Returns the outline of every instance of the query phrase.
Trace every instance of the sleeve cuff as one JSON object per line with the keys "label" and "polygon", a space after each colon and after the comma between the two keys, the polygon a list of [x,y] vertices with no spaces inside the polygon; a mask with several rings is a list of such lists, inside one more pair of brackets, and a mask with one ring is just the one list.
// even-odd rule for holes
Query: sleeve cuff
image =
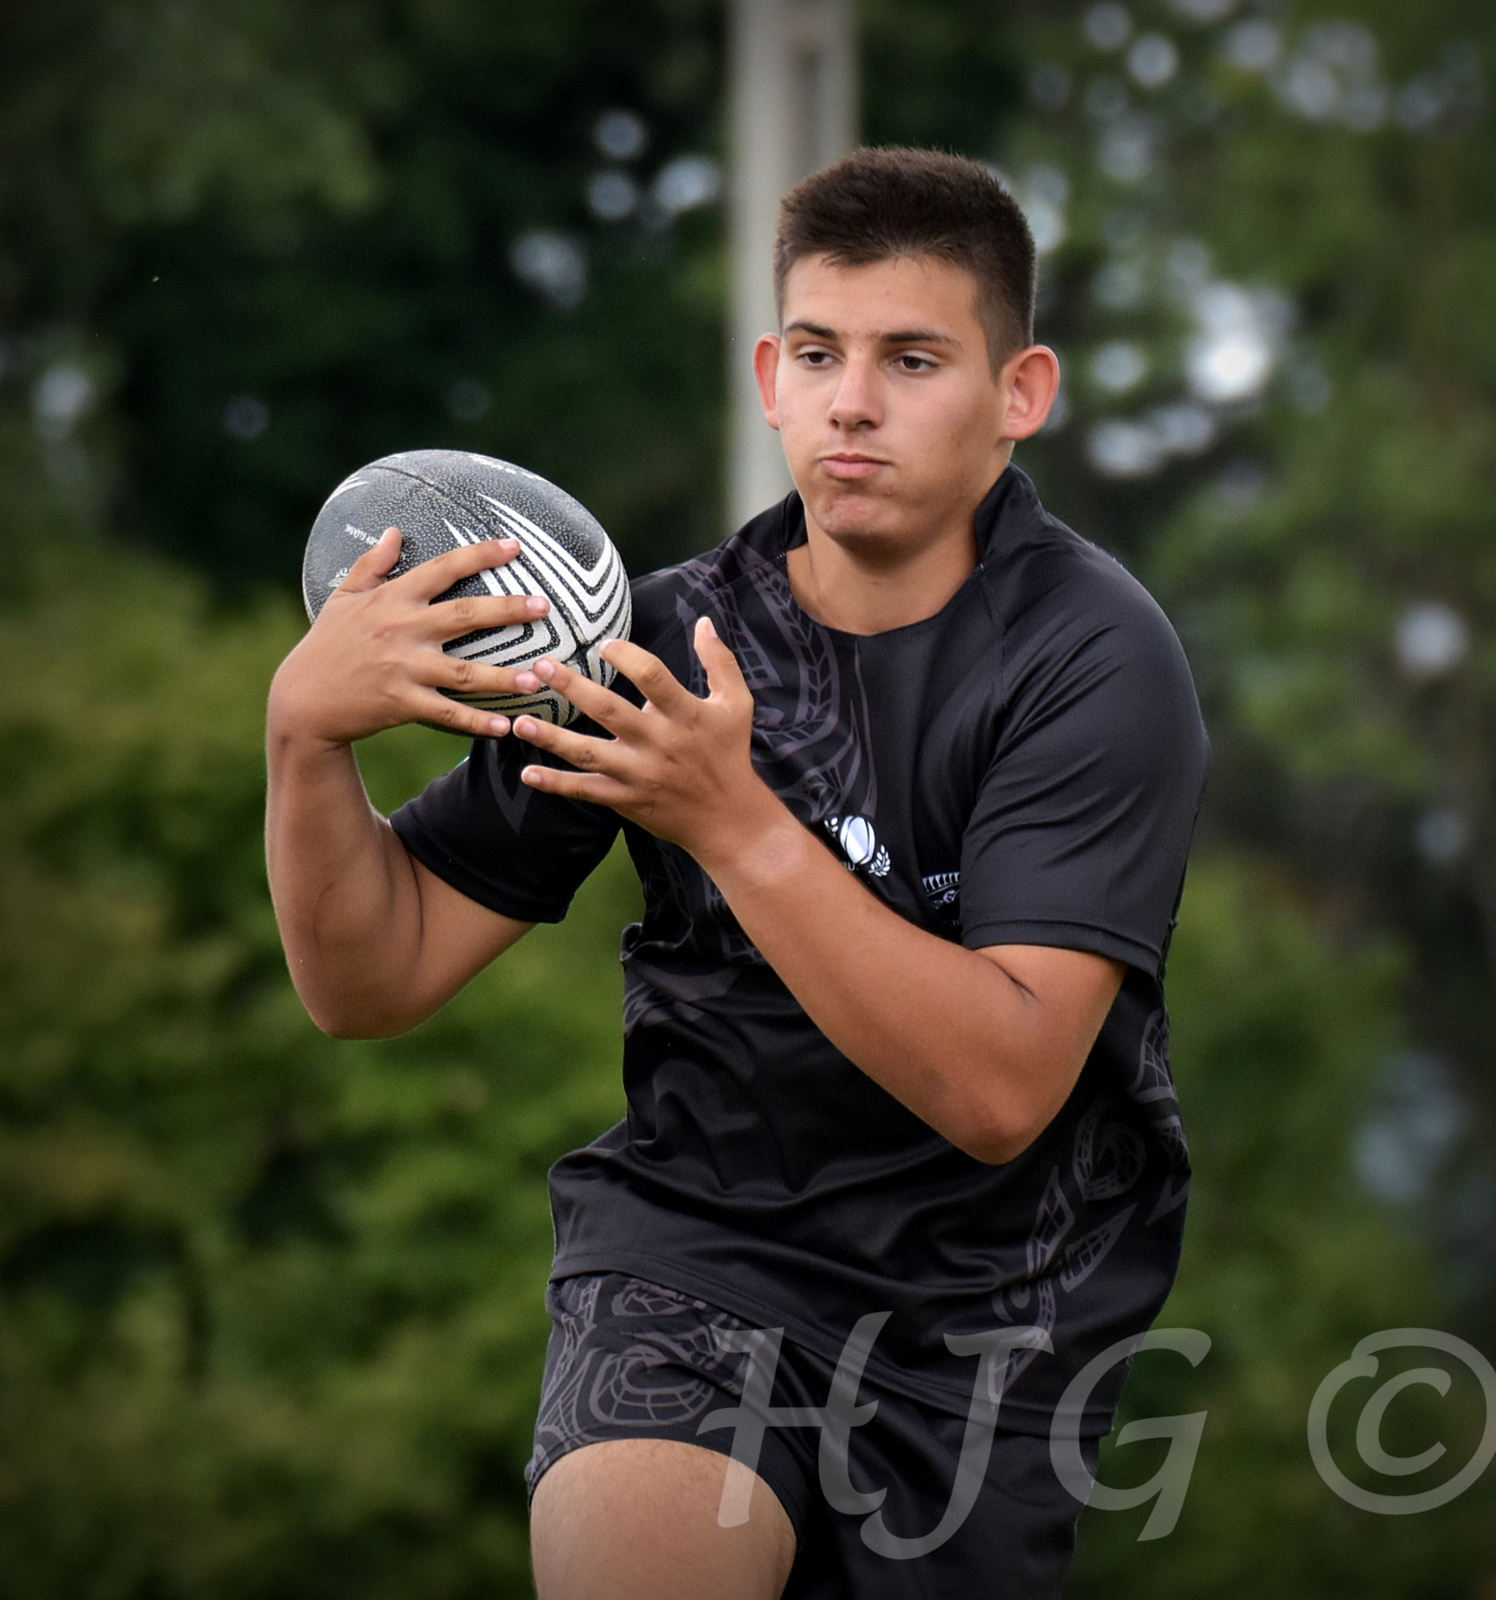
{"label": "sleeve cuff", "polygon": [[518,921],[558,923],[564,919],[570,904],[570,897],[559,903],[553,898],[539,899],[495,884],[489,879],[474,873],[464,860],[451,854],[428,835],[405,807],[390,816],[391,826],[412,857],[460,893],[486,908]]}
{"label": "sleeve cuff", "polygon": [[966,948],[975,950],[995,945],[1028,945],[1075,949],[1106,956],[1137,968],[1155,978],[1160,976],[1162,958],[1159,949],[1113,930],[1089,924],[1056,920],[987,920],[962,929],[962,943]]}

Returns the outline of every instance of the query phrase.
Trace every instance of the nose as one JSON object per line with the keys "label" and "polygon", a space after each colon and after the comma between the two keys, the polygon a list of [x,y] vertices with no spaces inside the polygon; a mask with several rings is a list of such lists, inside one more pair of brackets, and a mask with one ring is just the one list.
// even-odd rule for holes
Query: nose
{"label": "nose", "polygon": [[881,402],[878,385],[878,366],[874,358],[849,353],[829,409],[829,419],[838,429],[851,430],[876,426],[881,420]]}

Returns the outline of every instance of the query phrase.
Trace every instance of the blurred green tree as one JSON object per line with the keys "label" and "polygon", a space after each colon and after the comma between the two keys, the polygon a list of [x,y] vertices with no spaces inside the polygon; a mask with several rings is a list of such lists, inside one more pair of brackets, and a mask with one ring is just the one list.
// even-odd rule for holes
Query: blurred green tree
{"label": "blurred green tree", "polygon": [[[312,1028],[287,985],[260,861],[262,703],[268,676],[298,629],[288,604],[277,601],[227,622],[208,607],[197,583],[154,563],[78,542],[37,562],[27,608],[0,619],[0,825],[9,844],[0,867],[0,1033],[6,1040],[0,1104],[0,1595],[22,1597],[522,1594],[527,1586],[522,1483],[546,1327],[542,1294],[552,1244],[542,1176],[549,1161],[620,1115],[616,938],[636,895],[625,860],[597,873],[563,930],[541,929],[416,1036],[383,1044],[336,1045]],[[364,747],[374,794],[388,806],[461,753],[452,740],[413,729]]]}
{"label": "blurred green tree", "polygon": [[[1140,1353],[1125,1395],[1121,1422],[1206,1412],[1204,1431],[1177,1528],[1161,1540],[1139,1542],[1153,1502],[1129,1511],[1087,1511],[1068,1593],[1074,1600],[1166,1594],[1201,1600],[1250,1600],[1283,1595],[1402,1600],[1471,1594],[1496,1563],[1489,1522],[1490,1488],[1480,1485],[1445,1508],[1410,1517],[1369,1515],[1338,1500],[1318,1477],[1306,1444],[1306,1420],[1317,1388],[1366,1334],[1403,1326],[1448,1328],[1453,1307],[1418,1234],[1368,1196],[1357,1171],[1357,1130],[1376,1104],[1377,1068],[1399,1043],[1401,958],[1390,943],[1337,951],[1292,880],[1260,863],[1215,857],[1193,865],[1170,964],[1172,1053],[1196,1170],[1181,1276],[1157,1326],[1204,1330],[1213,1343],[1197,1369],[1170,1353]],[[1439,1440],[1449,1454],[1431,1469],[1393,1483],[1358,1467],[1356,1422],[1375,1384],[1352,1383],[1331,1415],[1331,1454],[1359,1485],[1406,1495],[1444,1483],[1475,1454],[1486,1426],[1484,1398],[1475,1375],[1448,1361],[1456,1383],[1448,1398],[1391,1407],[1380,1440],[1392,1454],[1412,1456]],[[1141,1484],[1162,1465],[1160,1443],[1119,1444],[1115,1433],[1103,1448],[1098,1480],[1118,1488]],[[1417,1348],[1385,1357],[1377,1383],[1428,1358]]]}
{"label": "blurred green tree", "polygon": [[445,5],[224,0],[180,7],[147,0],[18,0],[0,15],[0,323],[11,384],[27,389],[61,477],[89,470],[74,443],[90,412],[107,402],[121,469],[109,482],[114,529],[212,574],[225,591],[293,581],[306,528],[330,486],[358,464],[391,450],[433,445],[485,449],[551,475],[597,511],[637,570],[713,541],[718,533],[721,252],[715,202],[721,17],[709,0],[653,0],[622,11],[599,0],[563,0],[543,13],[467,0]]}

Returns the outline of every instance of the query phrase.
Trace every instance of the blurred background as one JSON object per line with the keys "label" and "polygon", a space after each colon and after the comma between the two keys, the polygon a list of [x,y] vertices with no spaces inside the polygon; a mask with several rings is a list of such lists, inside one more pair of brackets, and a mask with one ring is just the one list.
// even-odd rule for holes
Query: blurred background
{"label": "blurred background", "polygon": [[[1496,1598],[1496,1467],[1441,1510],[1376,1516],[1333,1495],[1312,1466],[1304,1431],[1314,1391],[1362,1337],[1393,1327],[1442,1329],[1496,1355],[1496,539],[1496,11],[1487,0],[868,0],[815,19],[806,0],[318,0],[8,0],[0,14],[0,1220],[0,1595],[7,1600],[484,1600],[528,1594],[522,1481],[545,1336],[546,1165],[620,1114],[617,933],[637,902],[627,863],[610,857],[563,928],[541,930],[425,1027],[387,1044],[332,1043],[304,1018],[285,977],[260,863],[262,698],[275,664],[300,634],[299,550],[322,498],[349,469],[396,448],[463,446],[517,460],[559,481],[600,515],[636,573],[716,542],[753,479],[729,396],[768,276],[737,275],[756,192],[797,152],[765,130],[751,28],[776,7],[800,7],[789,67],[840,107],[818,139],[934,144],[994,163],[1023,200],[1042,251],[1041,336],[1061,352],[1066,388],[1054,421],[1018,455],[1051,507],[1148,583],[1185,639],[1212,731],[1216,761],[1170,968],[1175,1060],[1198,1172],[1183,1273],[1160,1324],[1209,1332],[1206,1360],[1140,1356],[1126,1415],[1208,1414],[1179,1527],[1140,1543],[1148,1508],[1085,1514],[1074,1597]],[[1489,1424],[1476,1378],[1449,1362],[1449,1395],[1415,1382],[1382,1419],[1386,1449],[1443,1458],[1395,1481],[1358,1464],[1356,1386],[1329,1413],[1336,1458],[1357,1484],[1408,1494],[1449,1480]],[[375,801],[389,809],[461,753],[419,729],[379,737],[360,752]],[[1162,1441],[1108,1446],[1103,1482],[1141,1484],[1163,1459]]]}

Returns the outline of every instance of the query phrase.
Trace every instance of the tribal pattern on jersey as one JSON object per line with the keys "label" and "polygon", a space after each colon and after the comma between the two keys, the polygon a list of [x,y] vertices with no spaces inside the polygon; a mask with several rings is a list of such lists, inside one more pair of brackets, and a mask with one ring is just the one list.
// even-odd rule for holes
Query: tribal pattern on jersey
{"label": "tribal pattern on jersey", "polygon": [[[1128,1086],[1128,1102],[1109,1095],[1092,1100],[1075,1127],[1066,1184],[1058,1165],[1051,1168],[1027,1241],[1027,1279],[995,1289],[991,1305],[1005,1322],[1029,1321],[1052,1333],[1058,1319],[1060,1299],[1086,1281],[1116,1245],[1140,1206],[1136,1191],[1149,1166],[1148,1146],[1126,1105],[1140,1106],[1164,1152],[1164,1171],[1144,1214],[1143,1226],[1151,1226],[1182,1206],[1188,1194],[1189,1160],[1168,1060],[1168,1018],[1162,1007],[1150,1016],[1143,1030],[1136,1075]],[[1038,1350],[1017,1351],[1008,1371],[1010,1384],[1035,1360]],[[1080,1217],[1088,1219],[1086,1230],[1071,1237]],[[1131,1201],[1105,1210],[1106,1204],[1132,1195]]]}
{"label": "tribal pattern on jersey", "polygon": [[[795,601],[783,568],[744,544],[711,558],[698,558],[680,568],[681,590],[676,599],[677,615],[687,628],[702,611],[711,614],[723,640],[733,652],[755,697],[754,763],[778,796],[806,822],[814,823],[835,810],[872,816],[877,806],[877,779],[865,753],[870,749],[869,712],[862,684],[843,672],[827,631],[812,622]],[[693,693],[706,693],[704,672],[693,657]],[[786,649],[794,669],[792,677],[773,666]],[[783,703],[786,688],[795,696],[790,704]]]}
{"label": "tribal pattern on jersey", "polygon": [[[829,636],[800,610],[781,566],[743,544],[697,558],[675,570],[674,615],[687,638],[700,614],[710,615],[721,638],[732,652],[755,699],[752,749],[755,766],[781,799],[805,823],[814,824],[837,812],[855,812],[865,820],[876,808],[878,782],[870,760],[869,712],[862,683],[842,668]],[[758,965],[762,959],[713,884],[683,851],[666,845],[639,857],[647,898],[674,905],[699,935],[703,924],[716,928],[723,960]],[[699,696],[708,693],[703,667],[691,651],[687,686]],[[868,870],[887,873],[887,856],[874,853]],[[668,995],[649,1001],[657,1010],[673,1008]]]}

